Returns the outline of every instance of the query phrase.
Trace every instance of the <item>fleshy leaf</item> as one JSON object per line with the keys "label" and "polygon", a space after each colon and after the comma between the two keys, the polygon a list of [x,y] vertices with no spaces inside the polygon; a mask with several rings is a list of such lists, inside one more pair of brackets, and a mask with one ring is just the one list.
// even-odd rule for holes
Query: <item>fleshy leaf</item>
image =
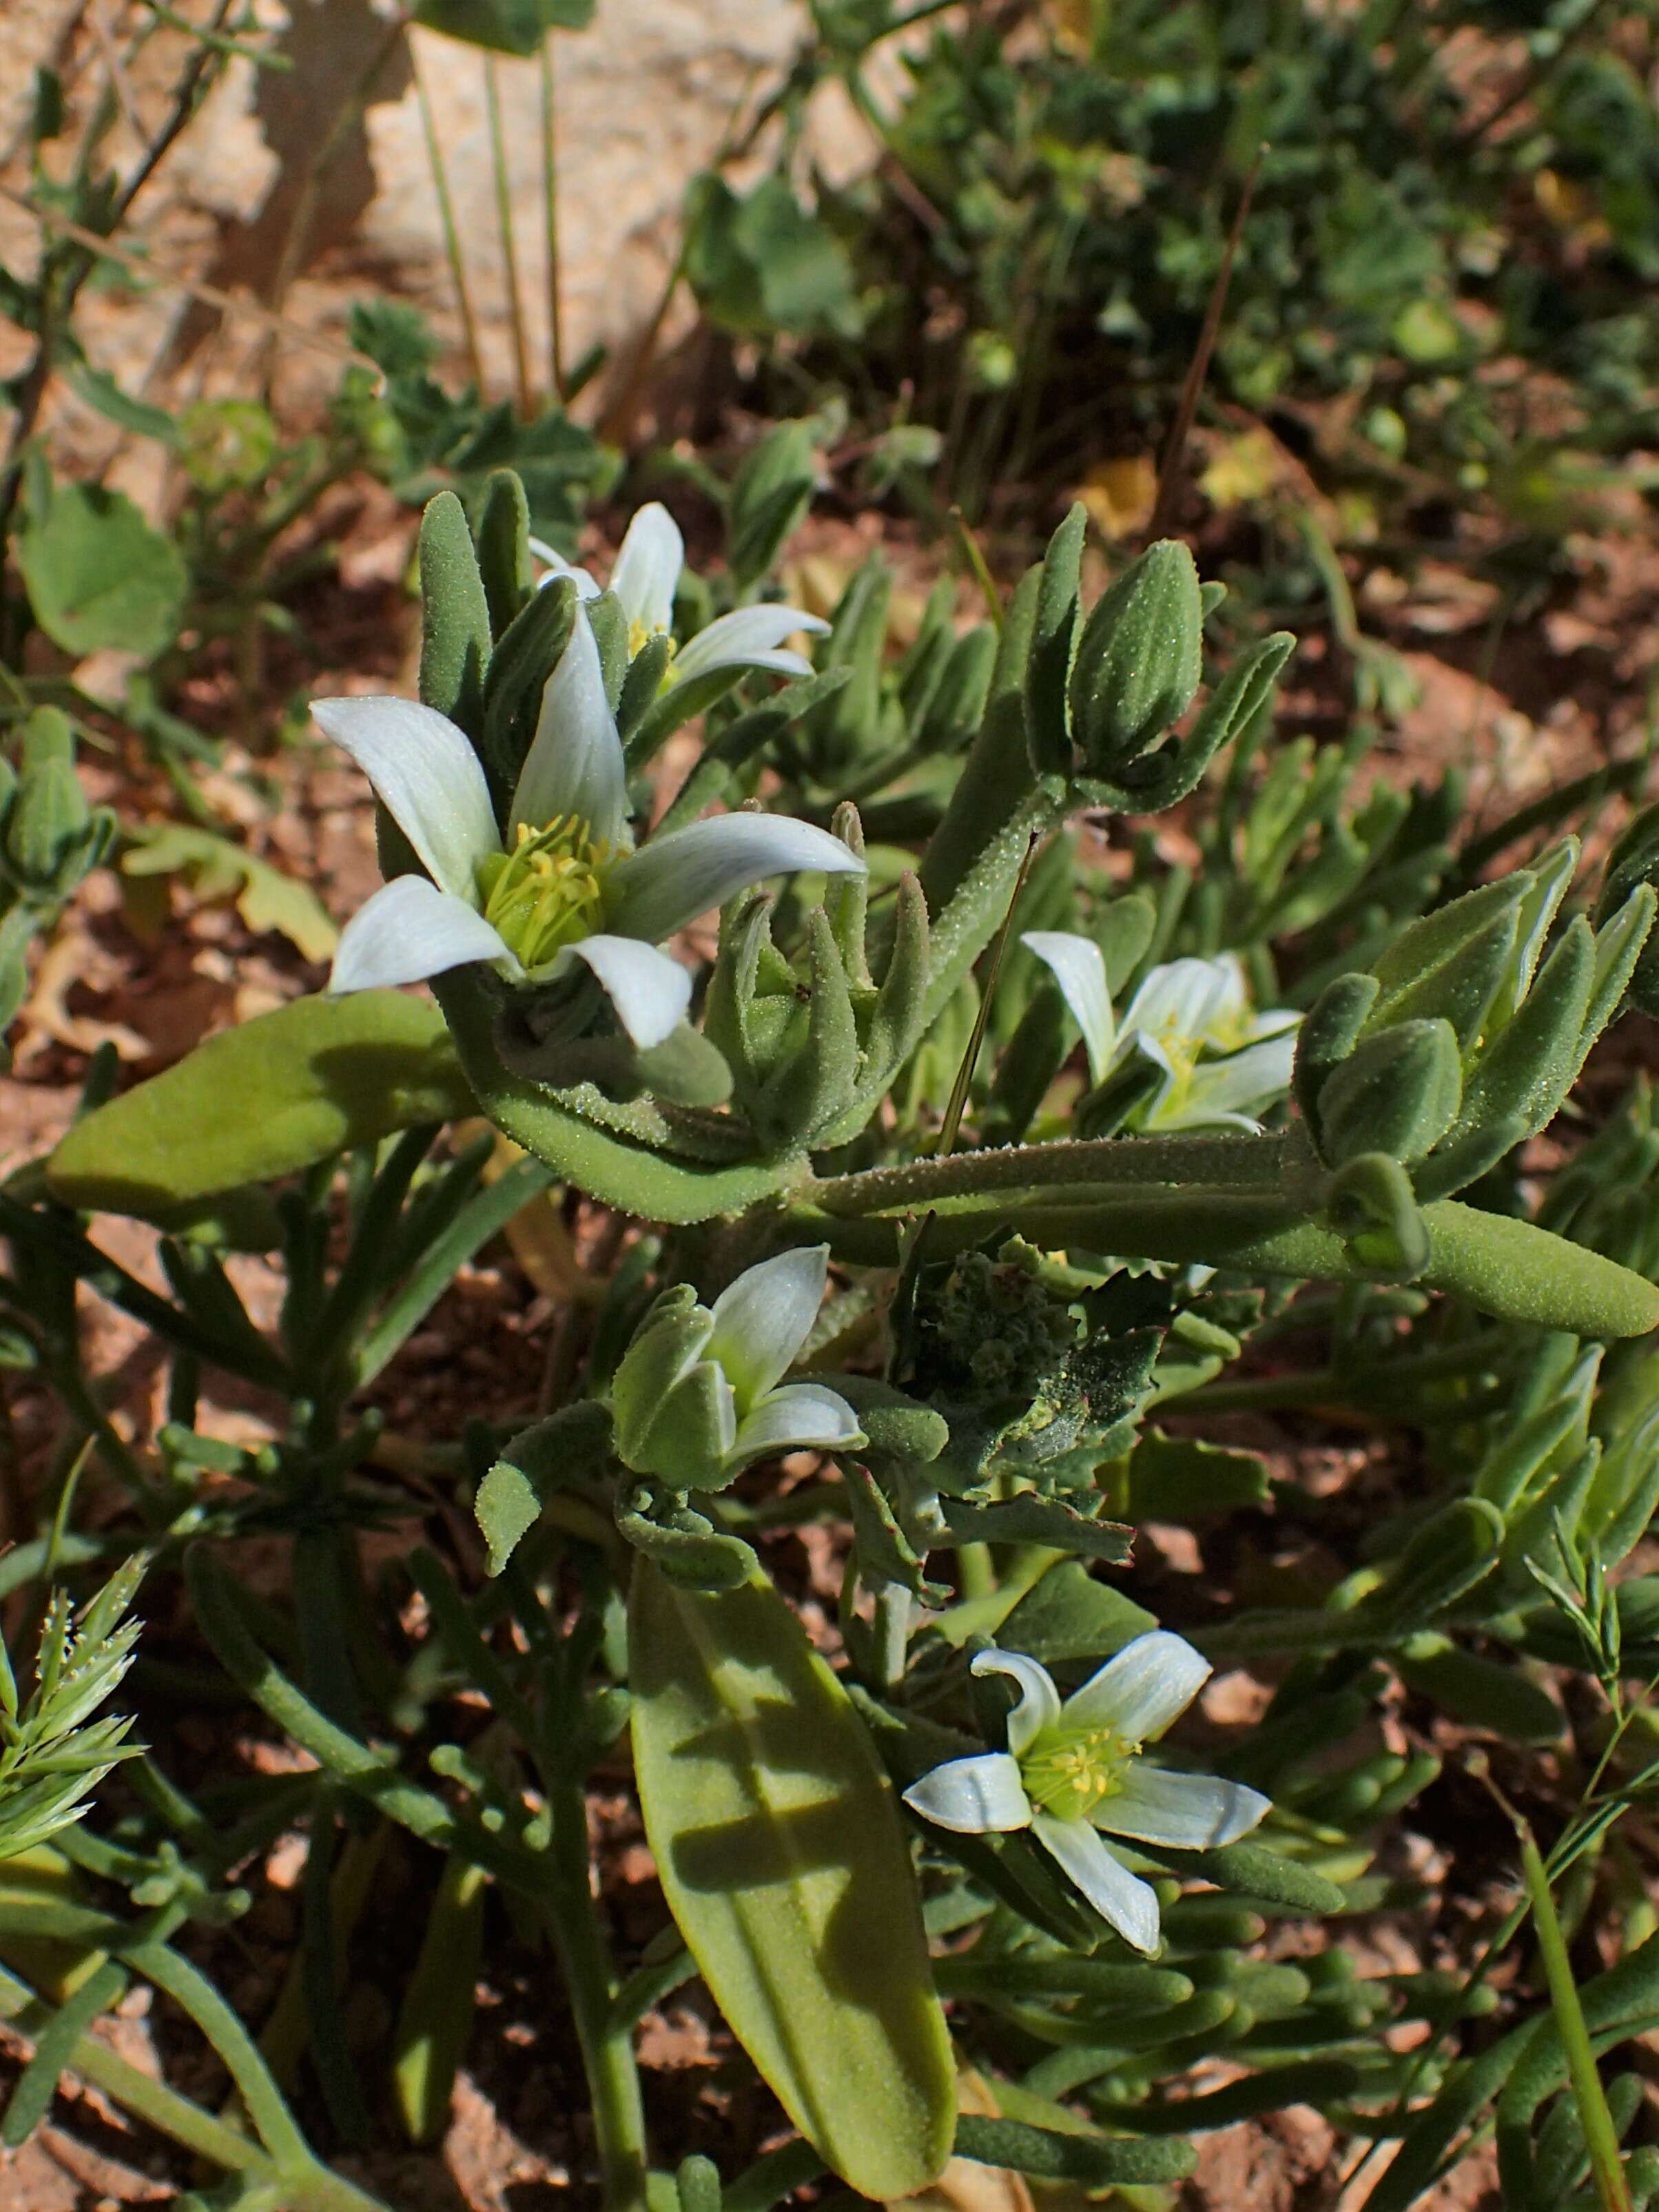
{"label": "fleshy leaf", "polygon": [[718,1595],[675,1587],[643,1559],[635,1569],[629,1637],[635,1755],[646,1829],[672,1912],[726,2021],[796,2124],[849,2188],[881,2200],[913,2194],[937,2178],[950,2154],[957,2101],[950,2042],[932,1980],[908,1845],[892,1791],[855,1710],[782,1598],[760,1581]]}
{"label": "fleshy leaf", "polygon": [[205,1041],[176,1065],[94,1110],[70,1128],[46,1164],[53,1196],[76,1208],[149,1215],[297,1170],[404,1127],[475,1111],[440,1014],[430,1004],[395,992],[368,991],[344,997],[309,996]]}

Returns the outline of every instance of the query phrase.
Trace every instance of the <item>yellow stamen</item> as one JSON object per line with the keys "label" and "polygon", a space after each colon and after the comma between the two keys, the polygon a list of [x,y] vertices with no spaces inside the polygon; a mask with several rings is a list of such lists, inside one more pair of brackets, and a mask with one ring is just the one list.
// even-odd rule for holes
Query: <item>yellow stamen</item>
{"label": "yellow stamen", "polygon": [[1020,1760],[1022,1778],[1028,1797],[1037,1808],[1060,1820],[1085,1819],[1100,1804],[1121,1790],[1124,1770],[1137,1747],[1105,1726],[1067,1729],[1061,1725],[1039,1735]]}
{"label": "yellow stamen", "polygon": [[479,866],[479,881],[485,915],[527,969],[543,965],[564,946],[592,934],[605,927],[604,886],[615,857],[607,842],[592,839],[587,823],[572,817],[558,817],[538,830],[521,823],[513,852],[492,855]]}

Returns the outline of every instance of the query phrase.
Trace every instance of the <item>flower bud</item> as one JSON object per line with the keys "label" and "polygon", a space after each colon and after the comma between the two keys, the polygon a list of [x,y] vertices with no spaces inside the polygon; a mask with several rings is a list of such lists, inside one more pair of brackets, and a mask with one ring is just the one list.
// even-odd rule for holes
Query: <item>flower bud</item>
{"label": "flower bud", "polygon": [[1400,1163],[1382,1153],[1366,1153],[1346,1162],[1332,1179],[1326,1209],[1330,1224],[1359,1265],[1379,1279],[1408,1281],[1421,1273],[1431,1257],[1429,1237],[1409,1179]]}
{"label": "flower bud", "polygon": [[1399,1024],[1364,1042],[1324,1082],[1318,1102],[1321,1142],[1326,1158],[1336,1164],[1371,1152],[1406,1163],[1424,1158],[1453,1123],[1462,1098],[1462,1073],[1455,1035],[1447,1021],[1433,1020]]}
{"label": "flower bud", "polygon": [[702,1356],[714,1331],[713,1316],[696,1302],[695,1291],[683,1284],[662,1294],[648,1313],[619,1365],[611,1391],[618,1455],[636,1473],[661,1477],[680,1490],[716,1486],[724,1480],[721,1463],[734,1440],[736,1424],[730,1389],[720,1368]]}
{"label": "flower bud", "polygon": [[659,1477],[681,1492],[723,1487],[750,1462],[803,1448],[831,1450],[866,1441],[852,1408],[841,1395],[817,1382],[785,1382],[782,1379],[811,1333],[825,1286],[828,1247],[789,1249],[744,1272],[708,1310],[700,1305],[689,1285],[675,1286],[655,1301],[624,1356],[612,1386],[617,1451],[635,1473]]}
{"label": "flower bud", "polygon": [[[93,828],[92,812],[70,763],[57,757],[27,768],[6,824],[5,852],[13,872],[26,887],[37,892],[67,895],[82,871],[73,867]],[[68,882],[60,879],[72,868]]]}
{"label": "flower bud", "polygon": [[1195,696],[1201,673],[1202,597],[1191,551],[1178,541],[1164,540],[1148,548],[1095,604],[1079,642],[1069,682],[1073,725],[1087,775],[1114,777],[1182,717]]}

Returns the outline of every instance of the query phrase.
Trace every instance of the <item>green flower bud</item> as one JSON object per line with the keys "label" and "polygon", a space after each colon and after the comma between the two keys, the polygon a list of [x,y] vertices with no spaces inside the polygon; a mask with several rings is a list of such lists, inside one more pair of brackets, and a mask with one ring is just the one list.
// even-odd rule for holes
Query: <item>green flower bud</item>
{"label": "green flower bud", "polygon": [[7,858],[15,876],[27,887],[40,893],[66,895],[80,876],[77,869],[67,883],[60,880],[84,846],[92,827],[92,813],[72,764],[54,757],[27,769],[6,824],[5,844]]}
{"label": "green flower bud", "polygon": [[1448,1022],[1435,1020],[1398,1024],[1362,1043],[1325,1081],[1317,1101],[1322,1146],[1326,1158],[1335,1164],[1371,1152],[1406,1163],[1424,1158],[1453,1123],[1462,1098],[1462,1072],[1455,1036]]}
{"label": "green flower bud", "polygon": [[1180,719],[1193,701],[1201,676],[1202,599],[1197,571],[1189,550],[1178,541],[1165,540],[1151,546],[1097,601],[1079,641],[1069,686],[1073,726],[1088,775],[1113,777]]}
{"label": "green flower bud", "polygon": [[1411,924],[1373,968],[1381,992],[1366,1025],[1368,1034],[1409,1020],[1443,1018],[1449,1022],[1463,1050],[1474,1042],[1510,970],[1517,951],[1521,910],[1533,881],[1524,872],[1474,890]]}
{"label": "green flower bud", "polygon": [[1042,568],[1035,625],[1025,677],[1025,712],[1028,741],[1033,769],[1037,775],[1070,773],[1073,760],[1072,721],[1068,699],[1079,616],[1080,563],[1086,531],[1086,509],[1076,502],[1050,539]]}
{"label": "green flower bud", "polygon": [[820,1383],[782,1382],[812,1329],[825,1286],[828,1248],[789,1250],[744,1272],[708,1310],[699,1304],[690,1285],[677,1285],[659,1297],[644,1319],[618,1369],[611,1390],[617,1455],[637,1474],[658,1477],[680,1492],[723,1487],[750,1462],[800,1449],[833,1449],[865,1443],[857,1418],[845,1399]]}
{"label": "green flower bud", "polygon": [[1401,1164],[1382,1153],[1367,1153],[1346,1162],[1332,1179],[1325,1210],[1331,1224],[1361,1266],[1381,1279],[1410,1280],[1421,1273],[1430,1259],[1430,1239],[1410,1182]]}
{"label": "green flower bud", "polygon": [[1297,1107],[1312,1128],[1316,1143],[1320,1141],[1319,1100],[1326,1079],[1354,1049],[1379,993],[1376,977],[1358,973],[1338,975],[1322,990],[1303,1021],[1298,1034],[1291,1088]]}
{"label": "green flower bud", "polygon": [[735,1420],[720,1370],[701,1357],[714,1329],[712,1314],[698,1304],[694,1289],[682,1284],[664,1293],[649,1311],[619,1365],[611,1392],[617,1454],[636,1473],[661,1476],[679,1489],[715,1486],[722,1480],[722,1461],[735,1437]]}
{"label": "green flower bud", "polygon": [[183,435],[182,459],[186,475],[199,490],[216,495],[258,484],[268,474],[277,455],[276,426],[267,410],[257,402],[234,399],[201,399],[188,406],[180,419]]}
{"label": "green flower bud", "polygon": [[60,708],[41,706],[30,715],[22,732],[21,758],[24,775],[52,762],[72,766],[76,756],[72,726]]}

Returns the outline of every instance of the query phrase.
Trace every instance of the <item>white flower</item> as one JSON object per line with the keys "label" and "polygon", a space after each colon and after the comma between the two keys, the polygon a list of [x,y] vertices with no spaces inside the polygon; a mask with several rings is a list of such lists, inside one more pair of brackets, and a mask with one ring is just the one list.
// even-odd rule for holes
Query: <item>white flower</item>
{"label": "white flower", "polygon": [[[676,647],[669,669],[670,680],[679,681],[722,667],[762,670],[794,677],[811,676],[813,666],[803,655],[785,648],[785,641],[798,633],[826,634],[831,626],[822,618],[790,606],[763,602],[717,617],[685,645]],[[676,590],[684,563],[684,540],[678,527],[661,503],[652,502],[638,510],[630,522],[613,567],[609,585],[629,621],[630,659],[654,635],[671,634]],[[602,588],[589,571],[572,566],[544,542],[532,538],[530,548],[547,569],[544,585],[562,574],[573,577],[580,599],[595,599]]]}
{"label": "white flower", "polygon": [[1095,1084],[1138,1054],[1158,1065],[1163,1078],[1154,1096],[1129,1115],[1129,1126],[1147,1133],[1221,1125],[1255,1132],[1258,1115],[1283,1096],[1291,1079],[1298,1015],[1285,1009],[1255,1012],[1249,1005],[1242,963],[1231,953],[1213,959],[1182,958],[1149,969],[1118,1023],[1113,1014],[1100,948],[1087,937],[1066,932],[1029,932],[1020,940],[1051,969],[1084,1038]]}
{"label": "white flower", "polygon": [[707,1310],[686,1291],[670,1291],[642,1323],[617,1370],[611,1391],[619,1456],[637,1473],[656,1475],[681,1488],[719,1486],[752,1461],[801,1449],[838,1449],[865,1441],[854,1411],[836,1391],[817,1382],[782,1382],[812,1330],[826,1284],[828,1246],[789,1250],[746,1270]]}
{"label": "white flower", "polygon": [[441,714],[415,702],[387,696],[322,700],[313,706],[319,726],[360,765],[428,872],[398,877],[374,895],[343,929],[329,985],[335,993],[422,981],[470,962],[488,962],[509,981],[545,982],[584,961],[609,995],[628,1036],[641,1049],[663,1042],[686,1014],[691,975],[658,946],[689,921],[767,877],[799,870],[860,873],[865,863],[828,832],[784,817],[744,811],[698,821],[634,849],[628,819],[624,758],[591,630],[580,622],[544,690],[538,721],[512,799],[504,841],[497,825],[483,769],[466,735]]}
{"label": "white flower", "polygon": [[1154,1766],[1140,1755],[1143,1745],[1161,1736],[1194,1699],[1212,1671],[1207,1662],[1178,1635],[1159,1629],[1131,1640],[1063,1703],[1048,1671],[1033,1658],[994,1649],[981,1651],[971,1662],[974,1674],[1007,1674],[1019,1685],[1020,1700],[1007,1717],[1007,1751],[974,1754],[936,1767],[904,1792],[904,1802],[939,1827],[969,1834],[1030,1829],[1091,1905],[1133,1948],[1155,1953],[1160,1940],[1158,1905],[1152,1887],[1130,1872],[1102,1843],[1099,1831],[1172,1849],[1199,1849],[1231,1843],[1254,1829],[1270,1808],[1270,1800],[1239,1783]]}

